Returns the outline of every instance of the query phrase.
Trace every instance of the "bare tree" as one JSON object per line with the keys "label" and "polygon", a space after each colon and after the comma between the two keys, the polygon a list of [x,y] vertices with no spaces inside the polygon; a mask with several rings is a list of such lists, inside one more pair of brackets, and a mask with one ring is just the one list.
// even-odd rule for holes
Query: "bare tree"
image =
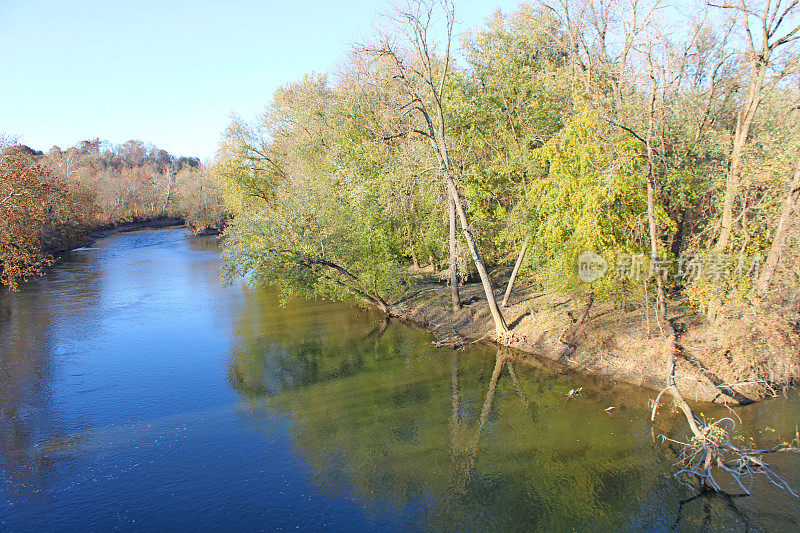
{"label": "bare tree", "polygon": [[747,43],[746,56],[750,71],[747,96],[738,113],[729,168],[726,177],[723,210],[718,239],[714,247],[715,251],[725,251],[730,244],[734,220],[734,210],[738,191],[742,157],[753,122],[760,105],[772,89],[788,76],[800,71],[800,54],[794,53],[778,57],[776,52],[800,38],[800,24],[797,19],[800,9],[800,0],[768,0],[762,3],[763,10],[758,10],[754,2],[741,0],[735,4],[721,4],[716,7],[733,11],[738,22],[744,31]]}
{"label": "bare tree", "polygon": [[[661,6],[661,0],[630,0],[623,2],[619,0],[557,0],[552,6],[548,6],[563,28],[563,33],[556,34],[544,27],[539,28],[549,35],[569,57],[574,79],[582,81],[584,94],[594,100],[595,106],[608,108],[608,119],[618,123],[624,118],[626,104],[634,91],[627,73],[631,66],[631,59],[640,43],[640,36],[652,22],[656,12]],[[604,84],[611,94],[610,106],[601,102],[597,88],[598,83]]]}
{"label": "bare tree", "polygon": [[[406,9],[397,12],[394,20],[411,48],[411,57],[407,58],[387,37],[379,48],[365,51],[388,59],[393,68],[392,77],[409,99],[401,109],[404,114],[415,113],[423,119],[424,125],[412,131],[427,138],[443,179],[451,203],[454,207],[465,239],[483,286],[498,337],[508,335],[508,329],[495,297],[494,289],[477,246],[456,184],[447,146],[443,97],[450,65],[450,50],[455,16],[453,4],[448,0],[432,3],[420,0],[407,3]],[[436,58],[431,34],[434,15],[438,12],[443,13],[445,29],[445,49],[442,60]],[[451,279],[453,274],[453,256],[451,252]]]}

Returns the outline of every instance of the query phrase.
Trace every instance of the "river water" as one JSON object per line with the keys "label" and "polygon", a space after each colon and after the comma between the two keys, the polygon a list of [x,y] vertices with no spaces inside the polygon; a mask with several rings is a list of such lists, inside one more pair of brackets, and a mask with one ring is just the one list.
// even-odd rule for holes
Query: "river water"
{"label": "river water", "polygon": [[[403,324],[385,322],[379,314],[336,303],[290,300],[282,307],[275,291],[218,282],[221,260],[215,238],[191,238],[184,228],[115,234],[69,256],[42,278],[23,285],[19,293],[0,292],[0,528],[13,531],[126,530],[541,530],[799,530],[799,500],[759,479],[753,482],[754,497],[699,495],[673,479],[675,452],[656,438],[660,434],[681,435],[681,420],[666,407],[653,427],[647,402],[655,393],[578,374],[548,363],[521,364],[482,344],[457,352],[434,348],[427,333]],[[744,438],[760,446],[792,438],[800,418],[800,396],[795,392],[735,411]],[[800,487],[800,457],[782,454],[770,460],[794,487]],[[583,386],[580,396],[567,400],[568,390]],[[729,414],[705,408],[708,417]]]}

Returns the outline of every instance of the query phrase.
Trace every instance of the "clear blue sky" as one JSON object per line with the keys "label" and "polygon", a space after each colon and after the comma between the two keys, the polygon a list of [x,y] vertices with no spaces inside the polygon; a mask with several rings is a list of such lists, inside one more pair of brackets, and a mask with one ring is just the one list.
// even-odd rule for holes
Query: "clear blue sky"
{"label": "clear blue sky", "polygon": [[[251,119],[268,104],[275,89],[307,72],[329,72],[354,41],[364,40],[380,13],[388,11],[390,1],[348,1],[196,0],[192,1],[0,0],[0,132],[18,137],[21,142],[45,151],[55,144],[65,148],[84,139],[98,137],[117,143],[134,138],[155,144],[177,155],[213,156],[221,134],[232,112]],[[507,12],[515,11],[519,0],[457,0],[457,17],[461,22],[459,31],[477,27],[498,7]]]}

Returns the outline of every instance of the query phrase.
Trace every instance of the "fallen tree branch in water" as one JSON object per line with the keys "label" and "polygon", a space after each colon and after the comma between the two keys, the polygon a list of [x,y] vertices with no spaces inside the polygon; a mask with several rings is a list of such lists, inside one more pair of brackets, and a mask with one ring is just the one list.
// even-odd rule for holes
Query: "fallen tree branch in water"
{"label": "fallen tree branch in water", "polygon": [[673,327],[666,327],[668,334],[662,353],[667,363],[667,385],[655,399],[650,421],[654,421],[661,397],[666,391],[670,394],[676,406],[684,415],[692,434],[691,438],[686,442],[660,435],[662,442],[668,441],[681,447],[676,464],[682,468],[673,475],[681,484],[692,487],[685,479],[687,476],[696,478],[704,488],[719,492],[724,492],[714,475],[716,469],[729,475],[735,484],[747,495],[751,494],[750,489],[745,485],[745,481],[751,482],[756,475],[762,475],[771,483],[796,497],[800,497],[782,477],[773,471],[763,459],[765,454],[781,452],[800,452],[800,448],[786,444],[780,444],[770,449],[757,449],[741,447],[732,444],[730,434],[735,424],[732,418],[726,417],[707,424],[698,417],[684,399],[677,385],[675,376],[677,355],[680,349],[676,341],[677,335]]}

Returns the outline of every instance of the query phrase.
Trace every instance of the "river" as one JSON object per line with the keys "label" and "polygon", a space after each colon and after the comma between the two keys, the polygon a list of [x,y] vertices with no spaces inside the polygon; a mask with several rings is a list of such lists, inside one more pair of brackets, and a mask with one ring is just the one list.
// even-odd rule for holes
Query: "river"
{"label": "river", "polygon": [[[215,238],[191,238],[185,228],[121,233],[98,240],[91,248],[75,251],[38,280],[23,284],[19,293],[0,292],[0,528],[13,531],[128,530],[542,530],[800,530],[799,500],[759,479],[753,482],[754,497],[698,495],[673,478],[675,452],[657,436],[682,434],[681,419],[665,407],[655,426],[649,422],[649,391],[583,375],[549,363],[524,364],[508,359],[488,344],[456,352],[435,348],[426,332],[344,304],[297,300],[282,303],[274,290],[219,283],[220,253]],[[793,437],[800,418],[800,397],[796,392],[737,410],[701,409],[708,416],[734,416],[745,440],[764,446]],[[800,488],[800,458],[788,454],[769,458],[795,488]],[[567,392],[580,386],[581,394],[568,400]]]}

